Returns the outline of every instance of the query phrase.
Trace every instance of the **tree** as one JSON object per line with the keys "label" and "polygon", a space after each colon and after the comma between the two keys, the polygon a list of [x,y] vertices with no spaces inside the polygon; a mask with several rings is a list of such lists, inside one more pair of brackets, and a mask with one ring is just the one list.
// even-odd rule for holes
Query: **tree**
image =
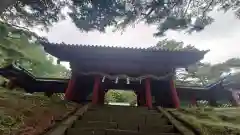
{"label": "tree", "polygon": [[67,0],[1,0],[0,5],[0,16],[1,20],[8,24],[25,26],[26,27],[35,27],[37,26],[41,28],[48,28],[45,26],[50,26],[55,22],[59,21],[59,19],[63,18],[62,9],[66,6],[68,5],[66,1]]}
{"label": "tree", "polygon": [[109,90],[106,95],[106,101],[109,102],[127,102],[131,104],[132,102],[132,104],[135,103],[136,99],[136,95],[131,91],[115,90]]}
{"label": "tree", "polygon": [[[184,69],[178,69],[176,75],[176,80],[178,84],[185,85],[194,85],[199,84],[204,85],[207,83],[209,71],[210,64],[204,63],[196,63],[198,64],[191,65],[191,66],[186,69],[188,69],[187,71]],[[151,47],[154,48],[164,49],[175,50],[196,50],[200,51],[198,49],[191,45],[184,45],[184,43],[178,41],[165,39],[160,41],[156,44],[156,46]]]}
{"label": "tree", "polygon": [[119,92],[114,90],[110,90],[107,92],[106,99],[108,103],[111,102],[125,102],[126,100],[123,95]]}
{"label": "tree", "polygon": [[0,61],[0,65],[2,66],[10,64],[15,61],[35,75],[41,77],[66,77],[66,72],[68,72],[68,70],[64,67],[60,65],[54,65],[53,63],[53,59],[52,57],[47,55],[44,50],[42,46],[36,41],[34,39],[40,38],[39,37],[35,35],[35,34],[25,30],[15,28],[8,25],[4,23],[0,23],[0,54],[1,58]]}
{"label": "tree", "polygon": [[183,84],[194,85],[206,86],[207,85],[215,82],[222,78],[230,73],[235,72],[234,75],[228,76],[227,78],[228,82],[238,82],[240,81],[239,70],[240,59],[236,58],[231,58],[233,59],[228,59],[228,60],[222,63],[214,64],[213,65],[208,63],[198,63],[195,65],[193,65],[189,66],[187,71],[182,71],[177,77],[178,81]]}
{"label": "tree", "polygon": [[[237,17],[240,17],[240,0],[234,0],[229,1],[219,0],[147,0],[149,1],[141,0],[100,0],[49,0],[2,0],[0,3],[0,14],[2,13],[1,18],[6,22],[13,24],[26,24],[31,26],[40,25],[49,25],[57,21],[63,17],[62,9],[68,6],[71,11],[69,15],[78,28],[85,31],[98,30],[104,32],[108,26],[113,26],[117,29],[123,29],[130,25],[134,25],[139,22],[145,22],[146,24],[158,26],[158,32],[154,34],[157,36],[162,36],[168,29],[177,30],[187,29],[188,32],[203,30],[205,26],[211,24],[213,20],[208,13],[216,9],[223,10],[223,11],[234,10]],[[6,9],[4,13],[2,9]]]}
{"label": "tree", "polygon": [[233,85],[237,84],[236,85],[240,84],[240,71],[239,73],[240,69],[239,71],[240,59],[238,58],[233,58],[228,60],[224,63],[228,65],[231,70],[232,71],[230,75],[227,76],[224,80],[224,85],[230,85],[230,87],[233,83]]}
{"label": "tree", "polygon": [[[41,57],[43,56],[43,51],[41,52],[42,54],[37,53],[31,50],[35,50],[37,48],[36,44],[32,41],[34,36],[32,33],[15,28],[7,25],[8,24],[2,23],[0,21],[0,46],[1,64],[5,63],[8,64],[12,62],[14,60],[21,59],[28,60],[32,60],[33,62],[37,62],[41,61]],[[33,54],[37,56],[33,58]],[[38,48],[40,47],[39,45]]]}
{"label": "tree", "polygon": [[[224,62],[216,64],[204,63],[199,62],[195,64],[191,65],[185,69],[177,69],[176,76],[176,83],[180,85],[199,86],[205,86],[209,84],[213,83],[219,80],[225,74],[229,73],[233,71],[237,71],[237,70],[240,66],[240,59],[236,58],[231,58]],[[156,44],[157,45],[150,48],[157,48],[175,50],[198,50],[198,49],[191,45],[184,45],[184,43],[178,41],[165,39],[160,41]],[[229,80],[233,80],[238,81],[237,78],[239,77],[237,73],[235,75],[229,78]]]}
{"label": "tree", "polygon": [[[38,77],[55,78],[68,78],[67,73],[69,72],[65,67],[61,65],[57,65],[53,64],[53,57],[49,56],[46,55],[44,51],[45,56],[41,58],[43,59],[42,60],[41,63],[36,63],[29,61],[19,61],[20,65],[24,68],[30,72],[34,75]],[[41,50],[36,50],[36,52],[39,51],[43,51]]]}
{"label": "tree", "polygon": [[185,43],[181,42],[175,40],[171,40],[165,39],[160,41],[154,46],[149,48],[167,49],[172,50],[198,50],[198,49],[191,45],[185,45],[183,44]]}
{"label": "tree", "polygon": [[210,72],[210,68],[211,68],[210,64],[204,63],[199,63],[192,65],[187,68],[187,70],[185,69],[178,71],[176,77],[177,83],[181,84],[182,85],[191,85],[198,86],[196,85],[204,86],[208,83],[209,79],[208,73]]}
{"label": "tree", "polygon": [[16,3],[16,0],[2,0],[0,3],[0,14],[6,10],[4,9],[6,9],[12,5]]}
{"label": "tree", "polygon": [[221,10],[227,11],[230,9],[235,10],[236,15],[239,16],[240,9],[239,8],[240,4],[239,0],[226,1],[220,0],[150,0],[146,1],[142,0],[135,0],[131,1],[125,0],[111,0],[105,1],[91,0],[84,0],[80,1],[76,0],[72,0],[72,4],[70,7],[72,11],[70,14],[70,16],[78,27],[82,30],[88,31],[96,29],[100,31],[104,31],[108,26],[114,26],[118,29],[119,28],[124,29],[129,25],[133,25],[141,21],[151,25],[158,25],[158,31],[154,36],[162,36],[167,30],[171,29],[176,30],[180,30],[187,29],[189,32],[203,30],[205,26],[212,23],[213,19],[207,14],[217,8]]}

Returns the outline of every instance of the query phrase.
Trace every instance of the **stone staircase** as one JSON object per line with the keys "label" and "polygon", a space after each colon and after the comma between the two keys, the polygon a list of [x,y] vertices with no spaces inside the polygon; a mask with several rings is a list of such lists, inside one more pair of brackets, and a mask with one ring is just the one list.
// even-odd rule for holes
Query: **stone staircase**
{"label": "stone staircase", "polygon": [[106,106],[99,106],[101,107],[96,106],[89,109],[84,115],[74,122],[71,128],[66,131],[65,135],[180,135],[172,124],[168,120],[164,115],[154,110],[148,110],[147,108],[141,107]]}

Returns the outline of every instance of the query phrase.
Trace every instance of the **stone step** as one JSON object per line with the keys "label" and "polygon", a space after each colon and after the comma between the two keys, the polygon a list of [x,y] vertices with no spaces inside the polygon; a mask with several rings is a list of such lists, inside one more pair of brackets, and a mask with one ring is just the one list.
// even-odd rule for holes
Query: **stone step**
{"label": "stone step", "polygon": [[161,119],[156,122],[154,122],[150,123],[152,122],[145,123],[142,119],[141,121],[137,120],[125,119],[126,120],[122,119],[120,122],[120,120],[115,122],[118,124],[118,128],[121,129],[128,130],[132,130],[139,129],[139,125],[141,125],[143,128],[143,126],[152,127],[159,127],[167,125],[166,126],[168,125],[168,120],[166,119]]}
{"label": "stone step", "polygon": [[118,127],[117,128],[121,130],[131,130],[138,131],[139,127],[139,124],[137,123],[129,123],[131,122],[127,123],[128,122],[124,123],[118,123]]}
{"label": "stone step", "polygon": [[70,129],[68,129],[65,135],[181,135],[174,132],[177,132],[175,128],[163,114],[155,110],[149,110],[145,107],[141,108],[133,107],[111,106],[103,106],[99,107],[97,106],[88,110],[80,119],[76,121]]}
{"label": "stone step", "polygon": [[126,123],[131,123],[144,124],[145,122],[145,118],[143,117],[135,117],[127,116],[123,116],[115,117],[117,116],[112,116],[112,120],[115,122],[123,124]]}
{"label": "stone step", "polygon": [[151,125],[153,126],[145,125],[139,125],[139,132],[148,133],[169,133],[174,132],[174,126],[172,125],[161,125],[163,126],[157,125]]}
{"label": "stone step", "polygon": [[142,122],[140,123],[147,121],[144,119],[146,119],[144,115],[139,115],[139,116],[132,114],[122,115],[124,114],[103,114],[93,113],[95,114],[91,113],[93,114],[87,114],[83,115],[82,120],[88,120],[103,121],[117,121],[115,122],[125,120],[131,121]]}
{"label": "stone step", "polygon": [[[148,112],[143,111],[145,112],[139,112],[138,110],[132,111],[126,111],[122,110],[114,111],[100,110],[102,111],[89,111],[85,114],[94,114],[98,113],[99,114],[105,114],[106,115],[111,114],[122,115],[120,114],[124,115],[122,114],[129,115],[136,115],[137,116],[148,115]],[[156,114],[154,113],[149,113],[152,114]]]}
{"label": "stone step", "polygon": [[78,120],[80,121],[76,121],[73,125],[72,127],[81,128],[91,128],[96,129],[94,128],[99,129],[105,129],[107,128],[114,129],[118,127],[117,123],[113,122],[99,121],[84,121]]}
{"label": "stone step", "polygon": [[156,115],[158,114],[148,115],[137,115],[131,114],[131,115],[123,113],[121,114],[115,115],[117,114],[113,114],[95,113],[86,113],[82,118],[83,121],[98,121],[113,122],[122,123],[120,124],[129,123],[146,124],[158,123],[156,124],[161,125],[167,125],[169,121],[165,118],[164,118],[162,114]]}
{"label": "stone step", "polygon": [[158,133],[154,134],[150,133],[145,133],[136,131],[126,130],[122,130],[110,129],[106,129],[106,134],[104,135],[179,135],[181,134],[171,133]]}
{"label": "stone step", "polygon": [[117,128],[125,130],[137,130],[139,129],[139,125],[141,125],[141,127],[149,127],[147,128],[155,127],[159,127],[164,126],[169,127],[167,126],[171,127],[171,125],[166,125],[167,123],[167,121],[159,121],[155,123],[150,123],[146,124],[142,122],[142,123],[137,122],[139,121],[131,121],[125,120],[124,122],[124,120],[116,122],[104,121],[92,121],[82,120],[78,120],[80,121],[76,121],[73,125],[75,125],[72,127],[96,127],[101,128],[99,127],[104,128]]}
{"label": "stone step", "polygon": [[[87,111],[91,112],[96,111],[102,112],[106,111],[104,112],[122,112],[122,111],[126,112],[139,113],[143,112],[144,113],[149,112],[147,109],[143,108],[134,108],[122,107],[118,108],[115,107],[111,108],[92,108]],[[155,110],[154,112],[156,112]]]}
{"label": "stone step", "polygon": [[106,105],[104,106],[94,106],[94,108],[103,109],[101,108],[106,109],[129,109],[142,110],[148,110],[148,108],[147,107],[143,107],[129,106],[121,106],[115,105],[117,106],[113,105]]}
{"label": "stone step", "polygon": [[106,133],[105,129],[98,129],[84,128],[80,129],[82,128],[71,128],[67,130],[65,134],[66,135],[105,135]]}
{"label": "stone step", "polygon": [[82,120],[95,121],[111,121],[111,116],[106,115],[96,114],[95,115],[85,114],[87,115],[83,115]]}
{"label": "stone step", "polygon": [[93,113],[87,113],[82,116],[89,117],[97,117],[104,116],[102,117],[107,116],[111,116],[120,117],[125,116],[138,118],[139,117],[144,117],[148,115],[144,115],[138,114],[140,115],[132,113],[128,113],[124,114],[123,112],[121,113],[109,113],[99,112],[95,112]]}
{"label": "stone step", "polygon": [[164,124],[168,122],[168,119],[164,117],[160,116],[155,117],[157,116],[152,117],[154,116],[149,116],[145,117],[145,123],[148,123],[146,124],[151,123],[157,122],[158,123],[163,123]]}
{"label": "stone step", "polygon": [[145,122],[145,124],[150,126],[153,125],[151,126],[157,125],[161,126],[162,125],[169,125],[170,123],[168,119],[167,118],[164,118],[160,119],[155,119],[149,120],[148,118]]}
{"label": "stone step", "polygon": [[103,114],[126,114],[130,115],[128,114],[140,115],[138,116],[143,115],[158,115],[163,114],[156,111],[154,112],[149,112],[146,110],[147,111],[137,110],[130,110],[132,111],[122,109],[120,110],[106,110],[102,109],[100,110],[92,110],[90,111],[89,109],[87,113],[90,114],[96,114],[94,113]]}
{"label": "stone step", "polygon": [[152,126],[147,125],[131,124],[133,123],[127,124],[118,124],[114,122],[103,122],[98,121],[90,122],[92,121],[85,123],[87,122],[83,122],[77,121],[79,122],[75,122],[72,127],[75,128],[84,128],[101,129],[112,129],[129,130],[138,130],[144,132],[155,133],[160,132],[158,133],[169,132],[174,131],[174,126],[172,125],[165,125],[161,126],[157,125],[150,125]]}
{"label": "stone step", "polygon": [[157,117],[162,117],[164,115],[161,113],[156,112],[154,113],[141,113],[146,116]]}
{"label": "stone step", "polygon": [[105,135],[142,135],[144,134],[137,132],[139,131],[125,130],[120,130],[110,129],[106,129],[105,133],[107,134]]}
{"label": "stone step", "polygon": [[76,128],[72,128],[68,129],[65,135],[181,135],[177,133],[146,133],[135,131],[130,130],[126,130],[110,129],[86,129],[82,128],[84,129]]}

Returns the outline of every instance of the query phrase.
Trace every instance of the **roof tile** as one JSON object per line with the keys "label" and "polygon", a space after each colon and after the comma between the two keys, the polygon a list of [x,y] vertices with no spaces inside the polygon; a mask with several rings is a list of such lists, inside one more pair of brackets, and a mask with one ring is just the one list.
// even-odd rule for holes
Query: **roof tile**
{"label": "roof tile", "polygon": [[61,43],[52,43],[47,41],[41,40],[39,41],[41,45],[46,46],[66,46],[76,48],[80,47],[99,48],[108,48],[125,49],[135,50],[148,51],[166,51],[170,52],[174,51],[174,52],[178,51],[187,52],[198,52],[207,53],[209,50],[200,51],[196,50],[174,49],[159,48],[147,47],[149,48],[139,47],[124,47],[116,46],[100,45],[96,45],[80,44],[67,44],[63,42]]}

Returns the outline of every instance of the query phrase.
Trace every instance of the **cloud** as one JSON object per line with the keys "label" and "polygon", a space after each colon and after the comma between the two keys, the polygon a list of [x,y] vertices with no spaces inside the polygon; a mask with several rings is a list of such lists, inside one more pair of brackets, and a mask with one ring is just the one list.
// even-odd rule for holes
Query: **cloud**
{"label": "cloud", "polygon": [[[222,62],[229,58],[236,57],[240,57],[239,41],[240,33],[240,21],[235,18],[234,14],[231,11],[224,14],[223,12],[213,12],[211,15],[215,18],[215,22],[205,28],[202,32],[194,33],[190,35],[182,32],[170,31],[168,32],[166,37],[170,39],[174,39],[182,41],[186,44],[191,44],[202,50],[210,49],[210,51],[205,57],[203,61],[214,63]],[[70,44],[87,44],[116,46],[129,47],[147,47],[155,45],[162,38],[154,38],[152,34],[156,32],[156,27],[152,25],[150,26],[142,23],[138,24],[133,28],[129,26],[122,34],[120,31],[113,33],[110,28],[105,33],[101,33],[97,31],[89,32],[82,32],[78,29],[70,19],[68,19],[58,23],[53,26],[47,34],[48,39],[52,42],[57,42],[59,43],[64,42]]]}
{"label": "cloud", "polygon": [[59,43],[64,42],[70,44],[84,44],[105,45],[112,46],[133,47],[147,47],[155,45],[157,43],[158,39],[152,36],[155,31],[156,33],[156,28],[153,26],[149,26],[142,24],[143,23],[137,25],[133,28],[129,27],[123,32],[120,31],[114,32],[110,29],[107,30],[106,33],[101,33],[97,31],[89,32],[83,32],[79,31],[71,20],[66,20],[57,24],[50,29],[50,31],[47,36],[50,41],[53,42],[57,42]]}
{"label": "cloud", "polygon": [[205,57],[204,61],[210,62],[213,63],[217,63],[222,62],[230,58],[236,57],[240,57],[240,47],[239,43],[240,31],[240,20],[237,20],[232,11],[230,11],[226,13],[220,12],[216,12],[212,13],[212,15],[215,19],[215,21],[210,25],[206,27],[203,31],[189,35],[182,32],[171,31],[167,33],[167,37],[178,40],[184,41],[184,43],[193,45],[200,49],[207,50],[205,49],[210,49],[210,51]]}

